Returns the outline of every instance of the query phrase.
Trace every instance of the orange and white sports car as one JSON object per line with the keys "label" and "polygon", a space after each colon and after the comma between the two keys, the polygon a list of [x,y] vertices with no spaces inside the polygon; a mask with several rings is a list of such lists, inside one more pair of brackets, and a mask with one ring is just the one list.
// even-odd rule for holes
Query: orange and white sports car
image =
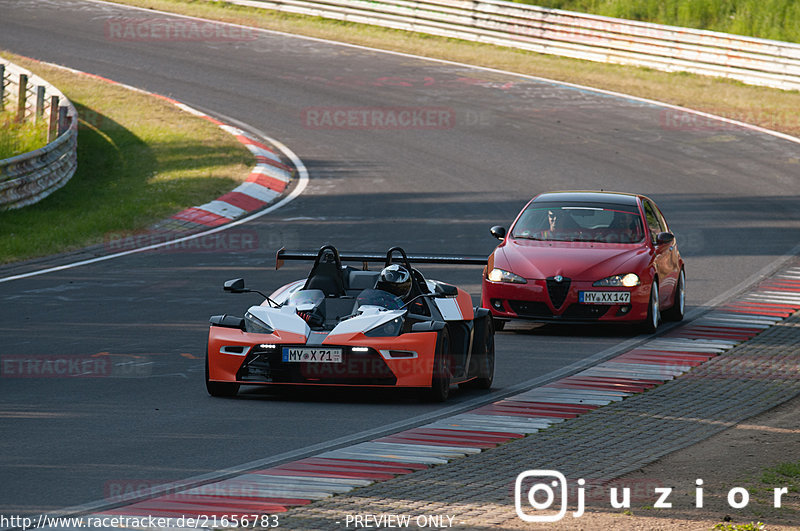
{"label": "orange and white sports car", "polygon": [[[279,250],[276,269],[286,260],[314,260],[308,278],[283,285],[258,305],[250,307],[242,318],[222,314],[211,317],[206,362],[206,387],[211,396],[233,396],[243,384],[268,385],[356,386],[416,388],[433,401],[445,401],[453,384],[489,389],[492,384],[495,362],[493,321],[489,310],[473,306],[470,295],[457,287],[433,280],[426,280],[414,265],[423,263],[486,265],[486,258],[445,256],[409,256],[398,246],[383,254],[341,254],[329,244],[315,252]],[[246,288],[243,278],[226,281],[224,289],[232,293],[260,292]],[[341,265],[342,261],[363,263],[363,270]],[[368,263],[383,263],[383,270],[369,271]]]}

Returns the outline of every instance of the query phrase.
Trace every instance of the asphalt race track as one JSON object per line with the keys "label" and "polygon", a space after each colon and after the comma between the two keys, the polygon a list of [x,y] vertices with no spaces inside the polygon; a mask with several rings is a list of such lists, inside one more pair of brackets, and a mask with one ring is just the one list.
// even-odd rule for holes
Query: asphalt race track
{"label": "asphalt race track", "polygon": [[[301,158],[311,174],[308,189],[292,203],[235,231],[256,239],[258,248],[241,253],[221,245],[215,252],[149,252],[0,284],[0,356],[53,356],[90,362],[105,377],[21,378],[5,375],[0,382],[0,514],[30,514],[83,504],[133,488],[205,474],[412,419],[481,398],[483,393],[456,391],[446,406],[427,404],[399,393],[330,392],[286,395],[247,390],[238,399],[212,399],[204,392],[202,359],[209,314],[242,312],[255,297],[223,294],[221,283],[243,275],[254,288],[273,289],[308,272],[297,264],[274,272],[274,254],[279,247],[315,249],[328,241],[347,251],[381,251],[398,244],[410,252],[486,254],[495,246],[487,228],[508,223],[533,193],[553,189],[605,189],[645,193],[657,201],[676,233],[686,262],[689,311],[731,292],[794,248],[800,233],[800,144],[732,126],[679,127],[680,112],[629,99],[517,76],[265,32],[236,41],[121,41],[108,34],[111,17],[164,19],[165,15],[84,1],[0,0],[0,49],[72,67],[175,98],[217,116],[232,119],[280,140]],[[496,393],[535,379],[545,380],[563,368],[637,339],[631,331],[620,329],[529,326],[497,334]],[[372,124],[331,127],[318,119],[327,112],[345,109],[381,112],[398,107],[437,112],[435,121],[408,128],[380,128]],[[460,284],[479,296],[480,268],[425,268],[428,276]],[[0,276],[68,262],[69,257],[57,257],[29,266],[3,268]]]}

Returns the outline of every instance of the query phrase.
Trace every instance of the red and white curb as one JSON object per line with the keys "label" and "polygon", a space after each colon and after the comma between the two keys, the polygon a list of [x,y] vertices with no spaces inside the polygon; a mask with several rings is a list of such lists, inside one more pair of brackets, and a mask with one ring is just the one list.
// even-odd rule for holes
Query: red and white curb
{"label": "red and white curb", "polygon": [[483,451],[527,435],[662,384],[679,376],[762,332],[800,309],[800,267],[792,267],[762,282],[749,292],[717,308],[695,321],[604,362],[575,374],[474,410],[367,442],[355,444],[300,460],[246,473],[232,478],[183,491],[142,501],[92,516],[123,515],[132,517],[153,515],[171,518],[205,516],[237,516],[278,513],[328,497]]}
{"label": "red and white curb", "polygon": [[214,123],[227,132],[231,134],[253,154],[257,162],[245,182],[217,199],[199,206],[189,208],[172,216],[173,219],[190,222],[210,227],[215,227],[229,222],[268,205],[281,196],[288,186],[292,177],[292,168],[284,163],[279,155],[271,148],[255,139],[243,130],[226,124],[177,102],[174,103],[179,107]]}
{"label": "red and white curb", "polygon": [[85,72],[49,62],[38,61],[36,62],[95,79],[163,100],[193,115],[211,122],[232,135],[254,155],[256,164],[245,182],[226,194],[208,203],[186,209],[170,217],[180,222],[189,222],[202,227],[218,227],[266,206],[278,199],[287,188],[293,175],[292,167],[284,163],[276,151],[245,131],[227,124],[192,107],[172,98],[147,91],[94,74]]}

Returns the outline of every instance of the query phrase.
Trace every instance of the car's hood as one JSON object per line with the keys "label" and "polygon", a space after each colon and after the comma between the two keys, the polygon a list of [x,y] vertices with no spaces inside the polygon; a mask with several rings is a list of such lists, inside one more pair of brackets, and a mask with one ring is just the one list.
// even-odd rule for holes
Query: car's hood
{"label": "car's hood", "polygon": [[595,281],[612,275],[630,272],[638,273],[649,259],[647,248],[638,244],[612,245],[588,242],[550,242],[527,240],[509,240],[495,251],[495,267],[510,271],[527,279],[543,279],[558,275],[578,281]]}
{"label": "car's hood", "polygon": [[[339,323],[330,331],[326,335],[356,334],[360,332],[365,332],[406,314],[408,310],[389,310],[376,306],[361,306],[356,315]],[[265,306],[251,306],[248,312],[278,332],[288,332],[308,338],[312,331],[306,322],[298,315],[294,306],[282,306],[278,309]]]}

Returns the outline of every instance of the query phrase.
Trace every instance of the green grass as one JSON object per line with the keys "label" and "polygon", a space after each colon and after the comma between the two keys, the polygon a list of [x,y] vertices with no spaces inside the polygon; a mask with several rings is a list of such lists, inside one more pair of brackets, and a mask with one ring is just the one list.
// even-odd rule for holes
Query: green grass
{"label": "green grass", "polygon": [[762,474],[761,482],[771,488],[778,487],[788,487],[788,492],[795,493],[800,492],[800,461],[796,462],[791,462],[781,463],[773,467],[765,469]]}
{"label": "green grass", "polygon": [[0,112],[0,160],[13,157],[17,155],[32,151],[45,146],[47,142],[47,127],[46,122],[42,121],[38,124],[29,121],[19,122],[15,121],[15,116],[8,112]]}
{"label": "green grass", "polygon": [[620,18],[717,31],[755,37],[793,42],[800,42],[800,3],[795,0],[514,0],[522,3]]}
{"label": "green grass", "polygon": [[722,523],[716,524],[713,528],[714,531],[762,531],[766,529],[765,524],[760,522],[756,523],[751,522],[746,524],[738,524]]}
{"label": "green grass", "polygon": [[232,189],[249,174],[252,156],[235,138],[209,122],[184,112],[162,100],[88,77],[68,72],[4,53],[9,60],[39,75],[59,88],[75,105],[79,115],[78,170],[67,185],[40,202],[20,209],[0,212],[0,263],[47,255],[102,242],[109,237],[141,230],[187,207],[202,204]]}

